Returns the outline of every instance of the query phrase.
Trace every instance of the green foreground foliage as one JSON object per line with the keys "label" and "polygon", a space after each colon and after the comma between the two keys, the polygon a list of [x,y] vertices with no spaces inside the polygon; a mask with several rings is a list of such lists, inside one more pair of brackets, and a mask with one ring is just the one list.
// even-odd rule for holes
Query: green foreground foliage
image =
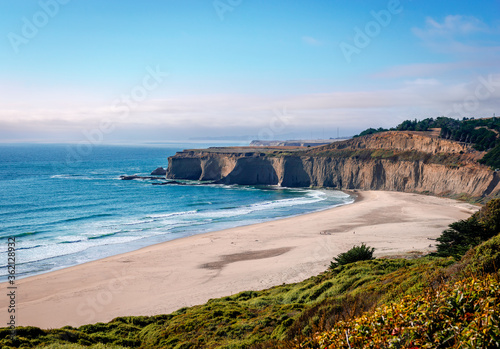
{"label": "green foreground foliage", "polygon": [[345,321],[339,321],[330,330],[317,333],[298,344],[294,348],[408,348],[412,349],[429,348],[500,348],[500,274],[496,268],[500,261],[500,237],[498,235],[468,252],[461,261],[443,270],[446,282],[432,283],[421,293],[414,295],[408,295],[399,300],[386,303],[371,311]]}
{"label": "green foreground foliage", "polygon": [[437,240],[439,242],[436,255],[446,257],[451,256],[457,259],[461,258],[470,248],[474,247],[496,235],[500,230],[500,199],[490,201],[479,211],[466,220],[462,220],[450,224],[449,229],[445,230]]}
{"label": "green foreground foliage", "polygon": [[4,348],[15,347],[44,348],[48,345],[55,347],[77,348],[99,344],[112,345],[116,348],[246,348],[262,343],[271,344],[311,335],[319,329],[325,329],[338,320],[369,309],[382,300],[388,300],[418,291],[425,287],[426,279],[422,275],[428,275],[429,280],[436,276],[435,272],[453,263],[452,259],[430,258],[410,261],[402,259],[393,260],[387,259],[364,261],[342,266],[296,284],[278,286],[264,291],[247,291],[228,297],[211,300],[203,305],[182,309],[171,314],[148,317],[128,317],[118,318],[108,323],[98,323],[77,328],[65,327],[61,329],[46,330],[30,327],[18,328],[16,341],[10,340],[10,330],[6,328],[0,330],[0,346]]}
{"label": "green foreground foliage", "polygon": [[481,277],[468,277],[460,280],[450,285],[445,285],[437,290],[427,292],[418,296],[407,296],[399,302],[377,308],[375,311],[350,321],[339,321],[333,330],[324,332],[310,340],[302,343],[299,348],[457,348],[500,348],[500,284],[498,274]]}
{"label": "green foreground foliage", "polygon": [[363,243],[359,246],[356,245],[346,252],[340,254],[332,261],[330,265],[330,269],[333,269],[339,266],[361,261],[374,259],[373,254],[376,248],[370,248]]}
{"label": "green foreground foliage", "polygon": [[499,233],[500,200],[493,200],[474,217],[481,226],[494,229],[496,236],[471,249],[458,261],[452,257],[430,256],[414,260],[396,259],[373,259],[341,265],[300,283],[278,286],[264,291],[247,291],[228,297],[211,300],[203,305],[181,309],[171,314],[148,317],[121,317],[110,322],[86,325],[78,328],[66,327],[60,329],[44,330],[33,327],[17,328],[16,337],[12,340],[10,329],[0,328],[0,348],[65,348],[69,349],[96,348],[310,348],[477,348],[499,348],[500,287],[497,268],[500,264],[500,239]]}

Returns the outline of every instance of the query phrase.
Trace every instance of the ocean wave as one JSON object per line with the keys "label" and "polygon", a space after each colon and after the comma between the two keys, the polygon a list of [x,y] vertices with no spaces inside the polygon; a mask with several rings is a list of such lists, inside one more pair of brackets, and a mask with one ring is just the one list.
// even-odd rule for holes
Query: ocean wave
{"label": "ocean wave", "polygon": [[91,178],[80,174],[56,174],[58,175],[53,175],[49,177],[52,179],[72,179],[79,178],[77,179]]}
{"label": "ocean wave", "polygon": [[56,179],[77,180],[110,180],[114,178],[110,177],[101,177],[106,175],[107,174],[103,174],[99,173],[101,174],[96,174],[94,175],[99,175],[99,177],[89,176],[78,174],[62,174],[52,175],[48,178],[52,179]]}
{"label": "ocean wave", "polygon": [[[62,204],[50,206],[34,207],[32,204],[29,209],[25,209],[16,211],[12,211],[3,213],[0,213],[0,216],[5,215],[20,214],[24,214],[40,212],[48,212],[55,211],[55,212],[63,210],[71,210],[87,208],[92,207],[96,207],[99,205],[93,201],[92,203],[86,204],[81,203],[77,204],[64,205]],[[18,206],[25,207],[27,206],[24,204]]]}
{"label": "ocean wave", "polygon": [[100,214],[93,214],[85,216],[76,217],[64,219],[63,220],[55,221],[54,221],[49,224],[56,224],[69,222],[73,222],[85,220],[88,220],[96,218],[108,217],[115,216],[112,214],[106,213],[102,213]]}
{"label": "ocean wave", "polygon": [[[335,203],[344,204],[348,196],[342,193],[338,194],[327,191],[295,188],[260,188],[253,186],[221,185],[199,185],[200,191],[190,186],[188,190],[176,189],[179,196],[165,204],[163,199],[157,200],[158,194],[152,197],[140,194],[129,195],[123,206],[113,195],[105,200],[98,196],[86,196],[83,206],[71,195],[75,209],[70,209],[57,203],[72,205],[72,201],[62,197],[52,204],[55,213],[51,212],[45,216],[39,217],[36,225],[34,220],[16,216],[10,225],[15,222],[17,234],[23,241],[23,264],[28,263],[27,268],[34,270],[43,264],[46,272],[54,266],[72,266],[80,260],[85,261],[100,258],[105,254],[121,253],[125,249],[189,235],[288,216],[323,208],[332,207]],[[41,203],[39,207],[28,206],[25,211],[52,210]],[[120,199],[130,191],[129,187],[123,190],[124,194],[111,187]],[[114,214],[110,213],[109,207],[121,209]],[[84,204],[98,199],[96,210],[93,204]],[[26,227],[17,227],[25,222]]]}
{"label": "ocean wave", "polygon": [[108,238],[112,236],[114,236],[122,232],[123,231],[115,231],[117,232],[105,233],[98,235],[90,236],[89,235],[88,240],[94,240]]}
{"label": "ocean wave", "polygon": [[31,232],[26,232],[14,234],[9,236],[10,237],[18,238],[27,237],[31,237],[43,233],[40,231],[35,231]]}
{"label": "ocean wave", "polygon": [[114,228],[124,226],[136,226],[145,225],[156,222],[166,220],[164,219],[175,217],[179,217],[186,216],[194,214],[200,210],[191,210],[189,211],[183,211],[160,214],[149,215],[140,218],[136,218],[132,220],[128,220],[116,221],[110,223],[112,224],[106,224],[101,226],[101,228]]}
{"label": "ocean wave", "polygon": [[72,240],[66,241],[67,240],[59,242],[59,244],[67,244],[78,243],[83,241],[85,240]]}
{"label": "ocean wave", "polygon": [[35,246],[23,247],[16,247],[17,252],[18,251],[23,250],[28,250],[44,246],[45,245],[33,245]]}

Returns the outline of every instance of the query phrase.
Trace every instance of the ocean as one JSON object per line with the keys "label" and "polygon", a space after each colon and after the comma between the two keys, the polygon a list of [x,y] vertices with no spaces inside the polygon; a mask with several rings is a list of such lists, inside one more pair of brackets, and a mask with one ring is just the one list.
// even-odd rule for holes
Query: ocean
{"label": "ocean", "polygon": [[56,144],[2,144],[0,148],[0,250],[0,281],[7,281],[8,239],[14,237],[16,242],[16,278],[43,273],[134,250],[150,245],[192,235],[307,213],[353,202],[351,197],[341,191],[272,187],[201,184],[195,181],[185,181],[190,185],[153,185],[151,180],[121,180],[120,175],[138,175],[149,176],[151,171],[160,166],[167,167],[167,157],[187,148],[205,148],[209,144],[171,144],[130,146],[120,145],[96,145],[82,149],[78,145]]}

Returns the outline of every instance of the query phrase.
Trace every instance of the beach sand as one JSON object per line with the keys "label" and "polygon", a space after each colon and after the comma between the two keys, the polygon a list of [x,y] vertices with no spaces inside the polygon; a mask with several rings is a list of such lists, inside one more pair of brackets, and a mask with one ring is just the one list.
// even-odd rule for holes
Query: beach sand
{"label": "beach sand", "polygon": [[[169,313],[180,308],[204,303],[211,298],[226,296],[246,290],[259,290],[286,283],[297,282],[325,271],[333,257],[363,242],[375,248],[377,257],[398,255],[414,251],[427,252],[435,249],[435,239],[452,222],[469,217],[478,207],[454,200],[406,193],[376,191],[354,192],[359,199],[352,204],[309,214],[184,238],[148,247],[132,252],[16,281],[16,326],[32,325],[44,328],[58,328],[66,325],[77,326],[90,323],[109,321],[118,316],[152,315]],[[1,283],[0,313],[3,327],[9,322],[7,287],[7,283]]]}

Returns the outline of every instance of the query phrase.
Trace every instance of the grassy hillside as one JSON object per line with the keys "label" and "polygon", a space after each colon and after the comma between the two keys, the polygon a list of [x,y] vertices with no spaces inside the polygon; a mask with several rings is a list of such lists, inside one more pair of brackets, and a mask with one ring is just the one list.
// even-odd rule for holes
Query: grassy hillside
{"label": "grassy hillside", "polygon": [[[470,250],[463,256],[455,248],[446,249],[461,239],[441,241],[440,256],[429,256],[415,260],[395,259],[377,259],[342,265],[299,283],[279,286],[258,292],[250,291],[210,301],[203,305],[181,309],[171,314],[148,317],[122,317],[105,324],[101,323],[82,326],[78,328],[66,327],[59,329],[47,330],[31,327],[18,328],[14,340],[8,328],[0,329],[0,347],[5,348],[270,348],[364,348],[433,348],[458,347],[456,343],[470,343],[471,348],[490,348],[499,347],[500,334],[498,330],[500,290],[497,267],[500,263],[500,239],[498,235],[500,215],[500,200],[492,200],[484,209],[459,225],[496,232],[496,236],[481,244],[481,239],[470,239],[470,229],[455,230],[455,237],[465,234]],[[486,239],[490,236],[477,232]]]}
{"label": "grassy hillside", "polygon": [[499,318],[500,296],[500,285],[498,274],[477,277],[471,276],[443,286],[418,296],[407,296],[401,301],[380,307],[372,312],[349,321],[339,321],[332,330],[321,333],[308,340],[302,342],[298,347],[303,348],[457,348],[500,348],[500,323]]}
{"label": "grassy hillside", "polygon": [[[173,314],[148,317],[132,317],[118,318],[107,324],[100,323],[76,328],[66,327],[61,329],[44,331],[36,328],[18,328],[16,341],[9,340],[10,330],[4,329],[0,330],[0,344],[4,347],[31,347],[57,343],[58,345],[74,343],[83,345],[104,344],[112,344],[124,347],[137,347],[198,348],[219,346],[230,348],[245,348],[254,343],[287,339],[309,335],[318,329],[323,328],[336,319],[339,309],[347,314],[352,312],[357,313],[370,308],[380,300],[388,300],[419,291],[425,287],[426,281],[436,277],[435,271],[450,265],[454,260],[441,258],[429,258],[411,261],[405,260],[375,260],[357,263],[331,270],[300,283],[280,286],[259,292],[249,291],[229,297],[214,299],[203,305],[181,309]],[[366,303],[365,294],[370,294],[370,301]],[[362,297],[364,304],[359,303]]]}
{"label": "grassy hillside", "polygon": [[406,296],[399,300],[385,304],[372,311],[345,321],[338,321],[332,329],[318,333],[302,341],[296,348],[460,348],[500,348],[500,276],[496,267],[500,262],[500,236],[496,236],[479,247],[472,250],[465,256],[460,265],[462,271],[453,275],[451,279],[436,286],[432,285],[418,295]]}

